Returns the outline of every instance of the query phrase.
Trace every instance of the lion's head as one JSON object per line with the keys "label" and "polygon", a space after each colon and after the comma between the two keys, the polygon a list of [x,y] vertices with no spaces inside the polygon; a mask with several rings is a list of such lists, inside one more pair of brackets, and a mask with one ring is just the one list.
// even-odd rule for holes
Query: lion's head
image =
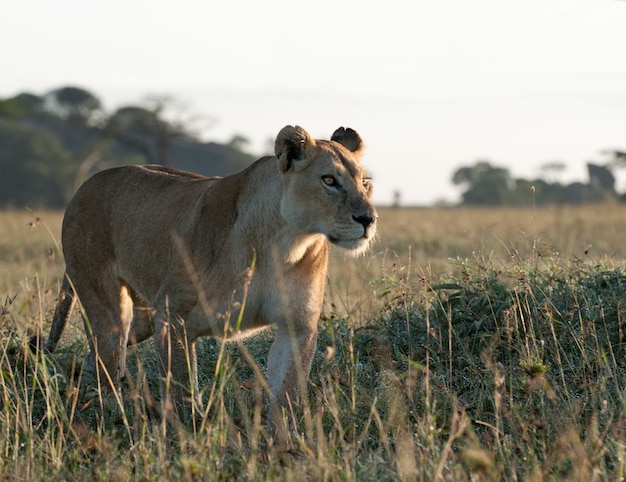
{"label": "lion's head", "polygon": [[377,213],[371,202],[372,190],[371,179],[360,163],[363,143],[360,137],[353,129],[338,128],[329,141],[313,139],[305,130],[298,126],[287,126],[281,130],[276,139],[275,150],[283,180],[284,190],[280,211],[287,223],[306,233],[322,233],[331,242],[356,254],[361,253],[367,249],[376,232]]}

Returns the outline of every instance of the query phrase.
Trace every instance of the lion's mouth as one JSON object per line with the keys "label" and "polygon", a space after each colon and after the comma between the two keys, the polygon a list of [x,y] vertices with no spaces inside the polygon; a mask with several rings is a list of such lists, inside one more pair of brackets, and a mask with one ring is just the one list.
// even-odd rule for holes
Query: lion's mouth
{"label": "lion's mouth", "polygon": [[345,239],[336,237],[331,235],[327,235],[328,240],[333,244],[341,248],[345,249],[349,251],[360,251],[366,248],[369,244],[372,239],[372,237],[365,234],[360,237],[356,238]]}
{"label": "lion's mouth", "polygon": [[328,240],[332,243],[340,246],[346,249],[355,249],[360,247],[364,244],[368,244],[372,239],[376,231],[375,224],[372,225],[364,226],[361,234],[359,235],[353,232],[351,236],[343,237],[339,237],[331,234],[327,234]]}
{"label": "lion's mouth", "polygon": [[330,235],[327,236],[330,242],[334,244],[338,244],[347,243],[345,244],[354,243],[359,243],[365,241],[369,239],[365,234],[363,236],[354,238],[340,238]]}

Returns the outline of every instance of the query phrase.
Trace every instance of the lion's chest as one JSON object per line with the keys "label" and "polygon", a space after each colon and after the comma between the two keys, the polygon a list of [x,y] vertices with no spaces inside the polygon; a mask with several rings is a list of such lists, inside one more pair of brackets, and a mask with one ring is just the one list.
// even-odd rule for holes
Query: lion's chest
{"label": "lion's chest", "polygon": [[237,337],[250,334],[259,329],[273,324],[282,325],[287,323],[302,324],[316,323],[320,312],[323,294],[323,276],[319,279],[314,279],[309,276],[304,278],[294,268],[282,270],[269,269],[259,266],[252,275],[248,272],[228,289],[222,284],[218,284],[207,290],[209,296],[204,300],[199,300],[187,322],[197,326],[198,335]]}

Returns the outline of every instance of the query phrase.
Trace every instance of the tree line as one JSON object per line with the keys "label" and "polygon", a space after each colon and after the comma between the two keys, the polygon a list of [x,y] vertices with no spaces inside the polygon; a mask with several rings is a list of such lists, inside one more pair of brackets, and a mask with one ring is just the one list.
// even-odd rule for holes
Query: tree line
{"label": "tree line", "polygon": [[154,96],[135,104],[123,106],[112,112],[107,112],[97,95],[80,87],[64,86],[41,95],[25,92],[10,98],[0,99],[0,206],[64,207],[77,187],[94,172],[119,165],[152,163],[172,166],[208,175],[225,175],[241,170],[253,161],[254,157],[244,151],[247,139],[237,134],[230,143],[222,144],[201,141],[194,127],[197,123],[172,97]]}
{"label": "tree line", "polygon": [[[60,208],[65,206],[79,185],[94,172],[110,167],[129,164],[163,164],[211,176],[226,175],[243,169],[255,159],[244,151],[247,141],[245,137],[236,134],[227,144],[201,141],[196,128],[198,119],[193,117],[172,98],[165,96],[152,96],[136,104],[125,105],[107,113],[97,95],[80,87],[64,86],[39,95],[26,92],[0,101],[0,207],[17,206]],[[626,201],[626,195],[616,191],[614,170],[626,166],[626,152],[614,150],[605,152],[608,158],[605,163],[587,163],[588,181],[563,184],[554,179],[566,168],[562,162],[546,163],[542,169],[546,176],[532,180],[513,178],[509,170],[485,160],[478,160],[472,165],[460,167],[453,173],[451,181],[462,188],[461,205],[508,205],[575,204],[613,200]],[[395,204],[400,204],[400,195],[398,191]]]}
{"label": "tree line", "polygon": [[[614,170],[626,166],[626,153],[618,150],[605,151],[608,161],[602,164],[588,162],[587,166],[588,182],[575,182],[564,184],[554,180],[539,178],[531,180],[511,177],[509,169],[495,165],[485,160],[479,160],[472,165],[458,168],[452,175],[452,183],[463,188],[461,203],[467,205],[480,205],[491,206],[502,205],[513,206],[559,204],[577,204],[597,202],[616,201],[626,202],[626,194],[617,192]],[[565,168],[565,164],[560,162],[551,162],[543,165],[542,170],[547,177],[557,177]]]}

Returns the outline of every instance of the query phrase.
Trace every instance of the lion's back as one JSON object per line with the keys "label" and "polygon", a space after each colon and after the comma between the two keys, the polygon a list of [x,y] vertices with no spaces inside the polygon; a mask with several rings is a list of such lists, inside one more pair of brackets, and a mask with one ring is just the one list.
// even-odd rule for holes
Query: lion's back
{"label": "lion's back", "polygon": [[76,257],[104,259],[113,257],[120,246],[132,243],[142,249],[149,249],[150,239],[155,244],[161,236],[170,236],[170,232],[163,232],[162,226],[175,226],[201,195],[207,184],[215,181],[200,175],[158,166],[125,166],[99,172],[86,181],[79,189],[68,205],[64,216],[62,237],[63,251],[69,264]]}

